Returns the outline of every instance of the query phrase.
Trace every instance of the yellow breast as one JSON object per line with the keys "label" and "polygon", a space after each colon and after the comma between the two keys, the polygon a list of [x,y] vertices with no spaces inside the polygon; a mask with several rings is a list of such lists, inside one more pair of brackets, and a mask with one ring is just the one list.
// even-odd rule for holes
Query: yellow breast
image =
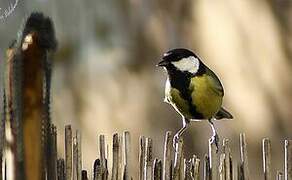
{"label": "yellow breast", "polygon": [[192,98],[193,104],[196,108],[196,111],[201,113],[206,118],[210,118],[214,116],[219,110],[222,104],[222,98],[223,94],[218,88],[218,87],[214,81],[211,76],[205,75],[201,75],[203,76],[194,77],[191,79],[190,88],[192,92]]}
{"label": "yellow breast", "polygon": [[190,108],[188,102],[184,99],[181,97],[181,93],[175,88],[171,87],[169,80],[170,79],[167,79],[165,89],[165,97],[164,102],[166,102],[172,105],[175,110],[181,115],[188,119],[192,119],[192,116],[190,112]]}

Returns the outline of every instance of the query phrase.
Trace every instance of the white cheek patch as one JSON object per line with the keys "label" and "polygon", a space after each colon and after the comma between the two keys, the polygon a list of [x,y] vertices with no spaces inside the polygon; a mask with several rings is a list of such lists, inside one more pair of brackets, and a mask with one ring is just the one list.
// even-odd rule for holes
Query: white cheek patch
{"label": "white cheek patch", "polygon": [[182,71],[187,71],[191,73],[196,73],[198,71],[199,67],[199,61],[196,57],[192,56],[189,57],[185,58],[184,58],[178,61],[174,62],[171,63],[178,69]]}

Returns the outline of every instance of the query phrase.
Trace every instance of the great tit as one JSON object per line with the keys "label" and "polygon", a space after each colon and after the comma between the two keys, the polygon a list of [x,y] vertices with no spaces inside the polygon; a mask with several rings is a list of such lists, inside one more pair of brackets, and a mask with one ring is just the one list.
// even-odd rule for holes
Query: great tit
{"label": "great tit", "polygon": [[209,69],[195,53],[187,49],[180,48],[178,49],[173,49],[167,52],[163,55],[162,60],[156,65],[165,68],[168,76],[167,78],[165,88],[165,97],[164,101],[168,103],[182,116],[183,126],[175,135],[173,141],[174,145],[178,142],[183,133],[186,129],[191,121],[209,120],[208,121],[212,129],[213,134],[209,141],[214,141],[218,149],[219,137],[212,120],[219,120],[224,118],[228,119],[232,119],[233,117],[229,112],[222,107],[222,101],[224,93],[223,87],[219,79],[214,72]]}

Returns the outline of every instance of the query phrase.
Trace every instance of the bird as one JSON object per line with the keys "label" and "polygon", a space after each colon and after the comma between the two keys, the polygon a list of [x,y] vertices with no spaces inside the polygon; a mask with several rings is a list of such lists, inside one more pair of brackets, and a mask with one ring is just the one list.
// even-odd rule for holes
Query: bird
{"label": "bird", "polygon": [[170,50],[163,54],[162,59],[156,66],[162,67],[167,71],[167,77],[165,87],[165,95],[164,102],[169,104],[181,115],[183,123],[182,128],[178,130],[173,139],[173,146],[175,146],[191,122],[198,121],[207,120],[212,130],[212,135],[209,140],[215,143],[218,152],[219,137],[213,121],[215,120],[228,119],[233,119],[233,116],[226,109],[222,107],[222,103],[224,94],[224,90],[221,82],[214,72],[204,64],[200,58],[192,51],[184,48],[176,48]]}

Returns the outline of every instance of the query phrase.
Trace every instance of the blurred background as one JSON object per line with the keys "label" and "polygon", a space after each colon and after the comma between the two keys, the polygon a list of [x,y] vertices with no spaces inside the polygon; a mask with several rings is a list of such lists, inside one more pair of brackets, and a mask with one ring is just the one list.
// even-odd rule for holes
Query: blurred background
{"label": "blurred background", "polygon": [[[224,106],[236,117],[231,121],[215,121],[221,140],[225,137],[231,139],[233,157],[238,160],[239,132],[245,132],[247,138],[251,179],[262,178],[261,139],[268,136],[272,141],[273,169],[282,169],[284,140],[292,136],[292,0],[265,0],[259,1],[249,0],[239,1],[183,0],[179,1],[155,0],[89,0],[85,1],[71,0],[27,0],[18,2],[16,9],[8,18],[0,21],[0,65],[2,72],[5,65],[5,50],[16,36],[23,19],[33,11],[42,11],[53,19],[59,44],[54,61],[52,88],[52,118],[58,129],[59,156],[64,156],[64,126],[71,123],[75,129],[80,129],[82,133],[83,165],[85,169],[91,169],[94,158],[98,155],[97,146],[97,136],[104,133],[110,145],[112,133],[130,130],[134,157],[138,157],[139,136],[144,135],[153,138],[155,156],[162,158],[162,145],[166,131],[176,131],[182,126],[181,117],[167,104],[163,102],[166,73],[155,66],[164,52],[172,48],[181,47],[190,49],[197,53],[205,63],[220,77],[225,89]],[[208,142],[211,132],[207,122],[197,122],[192,124],[184,135],[186,156],[197,155],[202,159],[207,152]],[[133,158],[132,163],[136,166],[139,158]]]}

